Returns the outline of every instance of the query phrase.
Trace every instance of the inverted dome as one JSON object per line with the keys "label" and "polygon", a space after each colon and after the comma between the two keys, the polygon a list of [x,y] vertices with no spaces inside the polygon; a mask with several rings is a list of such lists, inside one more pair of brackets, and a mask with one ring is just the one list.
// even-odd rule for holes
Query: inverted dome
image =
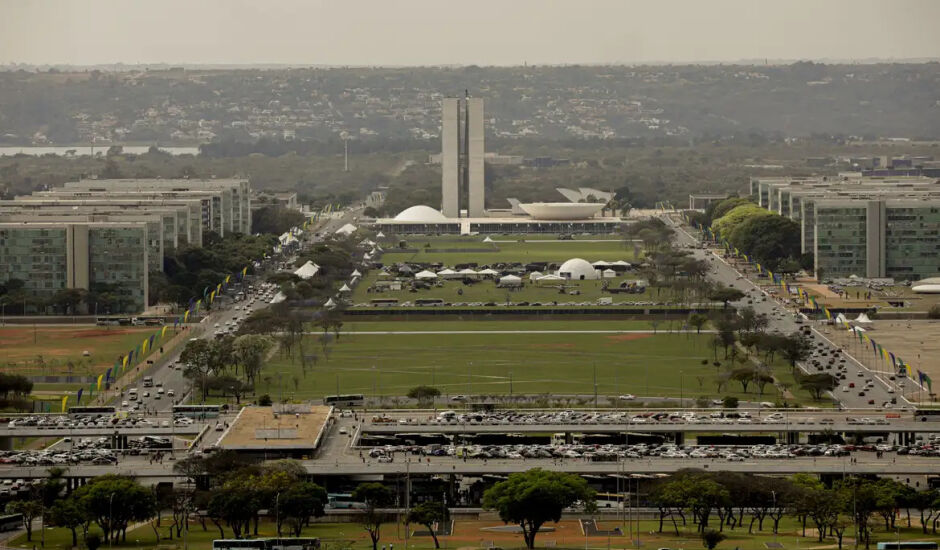
{"label": "inverted dome", "polygon": [[586,219],[591,217],[606,206],[602,203],[523,203],[518,206],[532,218],[538,220],[571,220]]}
{"label": "inverted dome", "polygon": [[432,223],[447,222],[448,220],[441,212],[425,205],[418,205],[407,208],[400,213],[393,219],[397,221],[423,223]]}
{"label": "inverted dome", "polygon": [[562,264],[558,271],[558,275],[566,279],[579,280],[593,280],[599,278],[597,270],[590,263],[583,259],[579,258],[574,258],[568,260]]}

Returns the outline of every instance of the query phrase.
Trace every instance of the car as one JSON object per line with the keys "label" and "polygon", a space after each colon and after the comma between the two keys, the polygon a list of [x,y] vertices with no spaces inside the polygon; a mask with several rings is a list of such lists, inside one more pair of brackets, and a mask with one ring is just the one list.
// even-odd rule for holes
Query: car
{"label": "car", "polygon": [[844,392],[850,392],[849,387],[845,386],[842,386],[841,391]]}
{"label": "car", "polygon": [[621,395],[620,394],[619,399],[625,401],[634,400],[635,396],[631,394],[624,394],[626,395]]}
{"label": "car", "polygon": [[150,392],[148,391],[146,391],[141,395],[145,398],[149,398],[150,396]]}

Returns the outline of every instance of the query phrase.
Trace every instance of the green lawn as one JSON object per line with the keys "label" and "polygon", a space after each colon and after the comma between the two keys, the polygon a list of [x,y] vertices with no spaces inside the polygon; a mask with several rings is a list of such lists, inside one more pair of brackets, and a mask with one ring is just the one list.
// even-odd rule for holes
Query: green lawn
{"label": "green lawn", "polygon": [[[752,385],[746,395],[738,384],[730,385],[719,395],[715,382],[719,370],[710,364],[713,354],[710,342],[712,335],[661,333],[655,334],[379,334],[344,334],[337,343],[331,336],[325,351],[319,333],[305,337],[304,355],[317,357],[316,363],[309,359],[305,374],[300,366],[299,351],[295,346],[292,358],[279,354],[264,368],[256,393],[300,400],[313,399],[336,393],[361,393],[366,395],[401,396],[414,386],[428,384],[437,387],[445,394],[499,395],[516,394],[593,395],[596,370],[597,393],[601,395],[634,394],[641,397],[715,397],[730,395],[751,401],[774,401],[781,396],[768,384],[762,397]],[[399,323],[400,330],[412,330],[412,323]],[[802,402],[808,398],[798,392],[797,399]],[[600,321],[593,326],[610,326]],[[701,365],[703,359],[709,359],[709,365]]]}
{"label": "green lawn", "polygon": [[[0,347],[3,351],[0,361],[0,371],[26,375],[72,375],[95,376],[113,365],[120,356],[139,345],[145,338],[160,331],[161,327],[108,327],[88,326],[66,327],[38,327],[19,325],[0,328]],[[173,335],[172,326],[167,332],[167,339]]]}
{"label": "green lawn", "polygon": [[[484,280],[471,285],[466,285],[457,280],[442,280],[428,288],[411,292],[406,284],[401,291],[366,292],[378,280],[379,271],[371,271],[354,290],[351,300],[354,304],[363,303],[367,304],[374,299],[397,299],[400,303],[413,302],[417,299],[442,299],[446,303],[466,303],[475,302],[503,304],[507,302],[518,303],[524,301],[531,303],[537,302],[543,305],[588,302],[595,303],[600,297],[610,297],[614,304],[631,304],[639,301],[652,302],[670,302],[673,298],[671,291],[649,288],[638,294],[613,294],[602,291],[603,280],[594,280],[558,282],[541,284],[525,280],[522,287],[515,289],[499,288],[494,280]],[[633,274],[606,280],[612,288],[626,280],[636,280],[643,277]]]}
{"label": "green lawn", "polygon": [[[550,241],[520,237],[512,242],[483,243],[483,236],[471,237],[440,237],[414,238],[407,240],[407,246],[419,252],[397,252],[391,246],[387,246],[381,260],[385,264],[400,262],[418,262],[429,263],[440,262],[447,266],[463,263],[475,262],[481,265],[502,262],[562,262],[570,258],[579,257],[591,262],[600,260],[611,261],[623,260],[632,263],[636,261],[634,253],[634,244],[604,236],[597,242],[586,240]],[[467,249],[473,252],[427,252],[424,248],[437,249]],[[491,236],[495,240],[510,239],[513,237],[503,237]]]}
{"label": "green lawn", "polygon": [[[419,331],[504,331],[549,330],[583,331],[598,330],[653,330],[652,322],[645,320],[586,319],[578,315],[577,319],[556,318],[548,320],[535,319],[527,320],[493,318],[489,320],[459,320],[461,319],[405,321],[401,319],[385,321],[345,321],[342,328],[343,332],[392,331],[398,332]],[[660,322],[656,329],[663,331],[680,328],[684,324],[684,320]]]}

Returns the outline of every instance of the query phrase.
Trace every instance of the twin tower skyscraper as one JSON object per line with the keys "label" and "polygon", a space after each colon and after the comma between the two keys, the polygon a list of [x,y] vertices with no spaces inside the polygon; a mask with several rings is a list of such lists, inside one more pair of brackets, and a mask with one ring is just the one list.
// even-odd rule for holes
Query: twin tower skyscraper
{"label": "twin tower skyscraper", "polygon": [[472,218],[484,216],[484,104],[482,98],[465,97],[465,98],[444,98],[442,106],[442,153],[441,157],[442,175],[442,214],[449,218],[461,218],[462,210],[466,210],[465,216]]}

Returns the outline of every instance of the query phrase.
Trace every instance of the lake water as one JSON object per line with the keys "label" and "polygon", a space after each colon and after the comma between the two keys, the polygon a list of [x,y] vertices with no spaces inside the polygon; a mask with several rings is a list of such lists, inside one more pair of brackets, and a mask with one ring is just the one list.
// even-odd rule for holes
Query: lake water
{"label": "lake water", "polygon": [[[48,154],[65,155],[67,151],[74,150],[76,155],[92,155],[92,146],[0,146],[0,156],[12,156],[18,154],[24,154],[32,156],[39,156]],[[198,155],[199,151],[198,147],[189,146],[187,147],[160,147],[160,150],[164,151],[172,155],[183,155],[187,154]],[[149,146],[123,146],[123,152],[130,154],[141,154],[145,153],[149,150]],[[99,154],[103,155],[108,151],[109,145],[99,145],[94,148],[94,154]]]}

